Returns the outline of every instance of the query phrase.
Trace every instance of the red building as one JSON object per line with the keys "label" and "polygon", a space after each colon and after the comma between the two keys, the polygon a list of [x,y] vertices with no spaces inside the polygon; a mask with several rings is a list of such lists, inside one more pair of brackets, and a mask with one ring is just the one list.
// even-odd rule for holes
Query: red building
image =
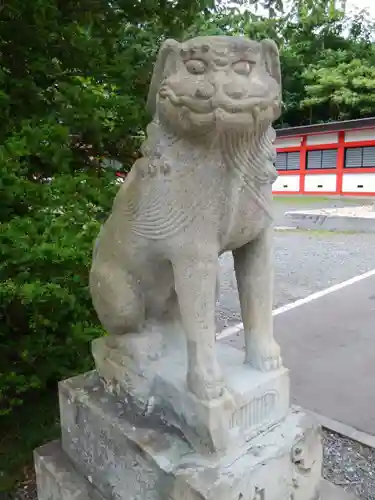
{"label": "red building", "polygon": [[277,138],[275,143],[277,150],[277,156],[276,165],[279,175],[273,186],[273,193],[278,194],[291,194],[362,195],[367,196],[375,195],[375,117],[368,118],[280,129],[277,130]]}

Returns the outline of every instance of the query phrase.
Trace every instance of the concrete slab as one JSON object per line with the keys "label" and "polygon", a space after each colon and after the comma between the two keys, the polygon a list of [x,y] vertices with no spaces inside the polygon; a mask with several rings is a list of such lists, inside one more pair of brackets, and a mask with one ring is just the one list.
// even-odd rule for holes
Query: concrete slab
{"label": "concrete slab", "polygon": [[321,426],[336,433],[358,442],[367,447],[375,449],[375,436],[362,431],[360,431],[351,426],[345,424],[336,420],[331,419],[322,415],[310,411],[309,413],[319,422]]}
{"label": "concrete slab", "polygon": [[340,487],[338,487],[331,483],[323,479],[321,487],[321,500],[356,500],[356,497],[348,493]]}
{"label": "concrete slab", "polygon": [[322,208],[309,210],[304,210],[290,211],[285,213],[285,218],[294,226],[298,229],[334,231],[345,232],[375,233],[375,214],[374,205],[364,205],[366,206],[350,207]]}
{"label": "concrete slab", "polygon": [[[375,437],[375,275],[342,289],[279,315],[275,317],[275,328],[276,336],[281,345],[285,364],[291,371],[291,393],[293,403],[364,433]],[[242,332],[222,340],[243,349]]]}

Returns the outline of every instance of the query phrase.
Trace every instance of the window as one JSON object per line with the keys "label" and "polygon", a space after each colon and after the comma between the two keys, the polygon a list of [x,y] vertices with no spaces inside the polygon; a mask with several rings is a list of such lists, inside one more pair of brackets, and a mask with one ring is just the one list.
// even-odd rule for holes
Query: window
{"label": "window", "polygon": [[281,171],[290,170],[300,170],[300,152],[278,152],[276,158],[276,169]]}
{"label": "window", "polygon": [[336,167],[337,153],[337,149],[327,149],[325,150],[312,150],[307,152],[307,161],[306,168],[310,170],[313,169],[335,169]]}
{"label": "window", "polygon": [[345,159],[344,168],[368,168],[375,167],[375,146],[369,146],[365,147],[361,147],[347,148],[345,151]]}

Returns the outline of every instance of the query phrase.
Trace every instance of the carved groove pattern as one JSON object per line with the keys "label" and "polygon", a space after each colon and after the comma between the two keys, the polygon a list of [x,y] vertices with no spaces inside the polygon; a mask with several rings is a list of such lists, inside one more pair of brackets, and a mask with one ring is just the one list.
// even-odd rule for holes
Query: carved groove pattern
{"label": "carved groove pattern", "polygon": [[246,429],[258,425],[269,418],[275,408],[276,402],[278,397],[278,393],[274,391],[270,391],[258,398],[254,398],[251,402],[241,408],[234,413],[230,422],[230,428],[239,427]]}
{"label": "carved groove pattern", "polygon": [[[192,196],[186,197],[182,200],[176,199],[174,194],[175,188],[173,181],[169,182],[165,181],[165,174],[171,174],[169,162],[166,166],[164,160],[160,158],[155,162],[161,168],[163,175],[160,179],[154,178],[150,184],[142,183],[140,188],[129,192],[126,205],[121,208],[125,220],[132,221],[132,233],[150,240],[163,240],[174,236],[179,232],[183,232],[191,223],[196,212],[200,214],[199,201]],[[150,178],[153,164],[151,158],[160,156],[158,149],[168,150],[179,140],[170,136],[159,126],[154,122],[149,125],[148,130],[149,135],[142,148],[142,154],[147,155],[143,159],[147,166],[143,167]],[[173,180],[176,182],[189,184],[189,178],[192,174],[191,168],[187,168],[179,172],[178,178]],[[212,183],[206,195],[208,199],[215,191],[215,183]]]}
{"label": "carved groove pattern", "polygon": [[262,123],[258,122],[258,129],[253,133],[230,133],[224,134],[221,142],[223,159],[229,168],[239,177],[243,184],[250,192],[252,197],[263,210],[271,217],[270,208],[267,201],[261,193],[261,186],[267,184],[272,184],[277,177],[277,172],[273,164],[275,149],[273,143],[275,132],[273,128],[266,122]]}
{"label": "carved groove pattern", "polygon": [[193,200],[190,207],[178,206],[176,202],[174,204],[170,203],[166,204],[166,200],[172,199],[169,195],[168,190],[158,188],[164,193],[156,195],[151,189],[149,194],[145,194],[141,199],[136,202],[129,201],[127,205],[123,210],[124,218],[133,221],[132,226],[133,233],[148,239],[160,240],[169,237],[182,230],[190,223],[194,213],[193,208],[195,204]]}

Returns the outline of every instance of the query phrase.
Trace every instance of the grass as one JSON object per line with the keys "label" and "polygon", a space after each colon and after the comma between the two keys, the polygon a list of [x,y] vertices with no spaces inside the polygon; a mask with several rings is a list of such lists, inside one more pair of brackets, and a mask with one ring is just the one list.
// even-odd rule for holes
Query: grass
{"label": "grass", "polygon": [[296,204],[301,203],[299,204],[314,203],[323,203],[328,201],[332,201],[331,199],[327,197],[317,196],[292,196],[274,195],[274,202],[279,203],[291,203]]}
{"label": "grass", "polygon": [[26,402],[23,406],[13,412],[11,416],[7,417],[1,417],[0,422],[1,429],[0,440],[0,498],[4,494],[11,494],[23,480],[29,475],[33,468],[33,453],[34,449],[51,440],[56,439],[59,435],[59,417],[57,391],[56,389],[38,396],[31,401]]}
{"label": "grass", "polygon": [[375,202],[375,198],[364,198],[338,197],[320,196],[298,195],[293,196],[283,195],[274,195],[274,203],[289,203],[305,205],[308,204],[319,204],[326,203],[333,204],[337,202],[347,205],[363,205]]}
{"label": "grass", "polygon": [[346,230],[337,231],[339,230],[334,230],[312,229],[290,228],[281,229],[276,227],[275,232],[283,233],[287,233],[308,234],[314,236],[328,236],[343,235],[366,234],[370,233],[362,233],[358,231],[350,230],[344,231]]}

